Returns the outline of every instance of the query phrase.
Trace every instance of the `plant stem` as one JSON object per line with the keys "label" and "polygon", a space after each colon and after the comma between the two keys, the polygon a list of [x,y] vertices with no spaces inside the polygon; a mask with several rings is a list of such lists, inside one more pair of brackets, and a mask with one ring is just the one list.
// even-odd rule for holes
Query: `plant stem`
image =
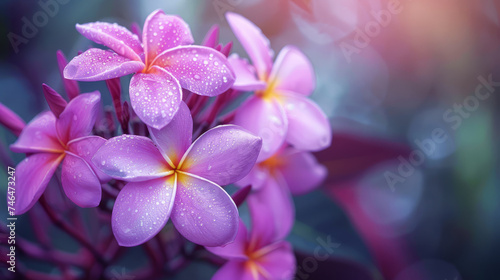
{"label": "plant stem", "polygon": [[41,196],[40,203],[43,208],[53,223],[62,230],[79,242],[90,251],[96,260],[102,265],[106,266],[107,262],[103,259],[100,253],[95,249],[91,243],[82,236],[79,232],[75,230],[69,225],[65,222],[63,218],[53,211],[48,204],[44,196]]}

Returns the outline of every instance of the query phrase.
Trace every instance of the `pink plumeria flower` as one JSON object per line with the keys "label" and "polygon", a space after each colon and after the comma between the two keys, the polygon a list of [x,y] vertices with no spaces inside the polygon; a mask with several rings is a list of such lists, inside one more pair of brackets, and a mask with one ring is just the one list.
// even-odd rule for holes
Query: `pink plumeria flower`
{"label": "pink plumeria flower", "polygon": [[247,235],[247,228],[240,218],[238,232],[234,242],[222,247],[205,247],[211,252],[227,260],[228,260],[216,273],[211,280],[239,279],[240,280],[284,280],[293,279],[295,273],[296,263],[295,257],[291,246],[288,242],[284,241],[274,232],[274,228],[270,227],[274,222],[269,214],[269,205],[263,204],[257,205],[255,204],[250,206],[252,225],[252,231]]}
{"label": "pink plumeria flower", "polygon": [[256,164],[247,176],[235,184],[243,187],[251,184],[253,192],[247,199],[248,205],[257,204],[269,205],[270,209],[268,214],[273,217],[274,222],[270,224],[275,227],[275,232],[279,237],[284,238],[291,229],[294,223],[295,217],[295,208],[293,202],[292,195],[300,195],[305,194],[319,187],[326,177],[328,173],[326,167],[318,163],[316,159],[311,153],[304,151],[300,151],[292,147],[282,147],[273,155],[266,160]]}
{"label": "pink plumeria flower", "polygon": [[286,46],[282,49],[273,65],[272,58],[272,51],[269,45],[269,41],[262,33],[260,29],[247,19],[237,14],[227,12],[226,17],[233,31],[253,62],[253,66],[236,56],[230,56],[229,60],[236,74],[237,78],[233,86],[235,90],[251,90],[256,92],[237,111],[233,122],[263,138],[263,145],[259,160],[267,158],[276,152],[285,141],[301,150],[317,151],[329,147],[331,140],[331,129],[327,117],[317,105],[306,97],[310,95],[315,87],[315,76],[312,66],[306,56],[294,46]]}
{"label": "pink plumeria flower", "polygon": [[[20,215],[29,210],[38,200],[43,193],[58,166],[62,162],[61,180],[62,186],[67,197],[80,207],[96,207],[101,201],[101,184],[110,178],[100,173],[90,161],[95,152],[106,140],[97,136],[89,136],[94,125],[100,100],[100,93],[96,91],[91,93],[86,93],[79,95],[70,101],[64,109],[59,111],[57,118],[52,111],[44,112],[36,116],[22,131],[17,141],[11,145],[11,151],[30,154],[27,158],[20,162],[16,169],[17,178],[15,198],[16,196],[15,214]],[[56,105],[51,104],[51,109]]]}
{"label": "pink plumeria flower", "polygon": [[110,48],[113,51],[92,48],[71,60],[64,70],[64,76],[68,79],[83,81],[90,81],[107,80],[135,73],[131,80],[129,93],[132,107],[141,120],[149,126],[159,129],[168,124],[177,111],[182,100],[182,88],[186,89],[197,94],[207,96],[215,96],[224,92],[231,87],[234,81],[234,74],[225,56],[216,50],[202,46],[191,46],[194,41],[188,26],[182,19],[176,16],[166,15],[162,10],[156,10],[148,16],[145,22],[142,37],[142,44],[137,35],[116,24],[98,22],[76,25],[77,30],[88,39]]}
{"label": "pink plumeria flower", "polygon": [[234,240],[238,225],[238,211],[232,199],[220,186],[230,184],[243,178],[251,169],[255,163],[261,147],[261,139],[234,125],[218,126],[208,131],[191,144],[193,124],[189,109],[183,101],[178,112],[169,124],[160,130],[149,127],[152,140],[146,137],[126,135],[109,139],[96,154],[93,159],[94,163],[100,167],[102,171],[114,178],[130,182],[119,193],[112,212],[112,229],[120,246],[135,246],[143,243],[150,239],[162,229],[170,217],[178,231],[186,238],[195,243],[208,246],[219,246]]}

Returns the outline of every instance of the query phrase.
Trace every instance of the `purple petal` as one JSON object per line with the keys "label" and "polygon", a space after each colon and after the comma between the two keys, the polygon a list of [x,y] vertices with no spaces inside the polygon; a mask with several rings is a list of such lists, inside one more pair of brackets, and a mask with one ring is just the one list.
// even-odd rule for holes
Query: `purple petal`
{"label": "purple petal", "polygon": [[142,34],[141,34],[142,32],[140,27],[138,23],[137,22],[133,22],[130,27],[130,31],[137,36],[138,36],[139,39],[142,39]]}
{"label": "purple petal", "polygon": [[94,23],[78,24],[76,25],[76,29],[85,37],[99,44],[101,44],[111,49],[120,55],[131,60],[141,61],[140,54],[144,52],[138,37],[127,29],[115,23],[95,22]]}
{"label": "purple petal", "polygon": [[145,59],[146,65],[151,65],[152,62],[158,55],[166,50],[183,45],[189,45],[195,43],[188,25],[182,18],[172,15],[166,15],[162,10],[156,10],[149,15],[145,22],[143,30],[143,40],[146,59]]}
{"label": "purple petal", "polygon": [[170,168],[158,149],[150,139],[142,136],[127,135],[123,135],[109,139],[97,152],[92,159],[95,166],[105,173],[114,178],[132,182],[133,181],[144,181],[153,179],[163,177],[172,172]]}
{"label": "purple petal", "polygon": [[20,117],[11,110],[1,103],[0,104],[0,124],[4,126],[11,131],[14,135],[19,136],[26,124],[25,123]]}
{"label": "purple petal", "polygon": [[200,95],[211,96],[215,96],[224,92],[231,87],[235,79],[235,75],[225,56],[216,50],[207,47],[199,46],[182,46],[165,51],[158,56],[153,63],[164,68],[178,80],[183,88]]}
{"label": "purple petal", "polygon": [[64,149],[58,139],[56,132],[56,118],[52,112],[48,111],[49,112],[43,112],[38,115],[29,123],[25,126],[16,142],[10,146],[12,151],[19,153],[48,152],[63,152]]}
{"label": "purple petal", "polygon": [[239,58],[237,54],[232,54],[228,59],[228,60],[234,71],[236,76],[236,79],[232,87],[237,90],[245,91],[249,91],[260,90],[265,89],[266,83],[263,81],[258,80],[253,66],[248,64],[246,60]]}
{"label": "purple petal", "polygon": [[288,134],[287,132],[286,140],[296,148],[301,150],[318,151],[330,146],[332,134],[330,124],[326,115],[317,104],[306,98],[301,96],[290,94],[282,95],[282,100],[288,120]]}
{"label": "purple petal", "polygon": [[192,140],[193,123],[190,111],[185,103],[181,102],[178,110],[174,117],[167,126],[159,130],[149,127],[150,134],[153,141],[166,159],[171,161],[171,165],[177,166],[182,157],[191,144]]}
{"label": "purple petal", "polygon": [[259,164],[256,164],[248,174],[243,178],[237,182],[236,183],[238,186],[243,187],[248,185],[252,185],[252,190],[257,191],[265,184],[267,180],[270,175],[267,169],[266,168],[262,168]]}
{"label": "purple petal", "polygon": [[325,166],[318,164],[317,160],[311,153],[300,151],[290,148],[282,158],[283,164],[279,169],[290,190],[293,195],[299,195],[307,193],[318,187],[326,177],[328,172]]}
{"label": "purple petal", "polygon": [[253,96],[240,106],[237,111],[234,120],[234,124],[239,125],[248,130],[252,133],[262,138],[262,148],[258,160],[259,162],[267,158],[276,152],[282,145],[285,139],[288,125],[288,121],[282,106],[273,99],[264,99],[257,96]]}
{"label": "purple petal", "polygon": [[64,110],[56,121],[56,129],[60,140],[66,143],[71,140],[90,135],[95,122],[100,103],[100,93],[96,91],[94,92],[81,94],[70,101]]}
{"label": "purple petal", "polygon": [[291,245],[287,242],[279,242],[279,243],[271,245],[272,249],[266,248],[261,249],[264,250],[271,250],[258,259],[258,265],[265,271],[267,278],[265,279],[293,279],[296,269],[296,260]]}
{"label": "purple petal", "polygon": [[224,246],[214,247],[206,247],[207,250],[214,254],[226,259],[230,260],[235,258],[244,260],[248,258],[245,251],[247,244],[247,229],[245,225],[241,219],[239,219],[239,223],[238,230],[235,240],[231,243]]}
{"label": "purple petal", "polygon": [[202,45],[211,48],[215,48],[215,47],[219,41],[219,26],[216,24],[214,24],[210,29],[205,36],[205,37],[202,42]]}
{"label": "purple petal", "polygon": [[248,174],[254,165],[259,154],[262,143],[261,139],[235,125],[222,125],[214,128],[201,135],[192,145],[186,153],[184,161],[183,160],[178,168],[184,171],[204,178],[221,185],[227,185],[235,182],[241,179]]}
{"label": "purple petal", "polygon": [[247,185],[241,188],[231,195],[231,197],[237,207],[241,206],[246,199],[250,193],[251,189],[252,191],[252,187],[251,185]]}
{"label": "purple petal", "polygon": [[123,76],[143,70],[145,66],[141,61],[134,61],[119,55],[115,52],[103,50],[95,48],[92,48],[73,58],[64,69],[64,77],[67,79],[82,81],[97,81],[110,79]]}
{"label": "purple petal", "polygon": [[230,52],[231,52],[233,44],[233,42],[231,41],[225,45],[220,51],[224,56],[228,57]]}
{"label": "purple petal", "polygon": [[66,100],[62,98],[60,94],[59,94],[53,89],[47,85],[46,84],[42,84],[43,92],[46,100],[49,106],[49,107],[56,117],[58,118],[59,116],[64,110],[67,105],[67,104]]}
{"label": "purple petal", "polygon": [[226,15],[227,20],[232,30],[252,61],[258,73],[260,80],[266,80],[271,70],[272,64],[272,50],[271,50],[268,38],[264,35],[260,29],[247,19],[238,14],[228,12]]}
{"label": "purple petal", "polygon": [[95,207],[99,205],[101,198],[101,184],[97,176],[93,171],[90,165],[83,159],[71,153],[67,152],[62,166],[61,181],[62,186],[67,197],[80,207]]}
{"label": "purple petal", "polygon": [[128,133],[128,115],[127,109],[124,101],[122,106],[121,96],[122,92],[120,78],[114,78],[105,81],[112,98],[112,102],[115,110],[116,116],[122,128],[124,134]]}
{"label": "purple petal", "polygon": [[260,190],[248,197],[247,201],[250,209],[252,220],[252,229],[251,240],[259,247],[267,246],[277,240],[284,239],[289,233],[293,225],[295,217],[295,212],[292,198],[290,192],[281,178],[276,178],[270,177]]}
{"label": "purple petal", "polygon": [[142,73],[138,73],[132,77],[130,85],[130,94],[131,104],[134,110],[140,119],[149,126],[160,129],[169,123],[176,113],[182,100],[182,93],[180,84],[171,74],[158,67],[154,66],[152,70],[148,74]]}
{"label": "purple petal", "polygon": [[119,77],[117,78],[110,79],[105,81],[112,98],[112,102],[114,106],[117,117],[120,117],[121,105],[121,94],[122,92],[120,79]]}
{"label": "purple petal", "polygon": [[276,85],[275,90],[283,90],[298,93],[307,96],[311,94],[315,87],[315,76],[313,68],[309,60],[300,50],[293,46],[285,46],[278,55],[274,64],[270,77],[270,81],[276,81]]}
{"label": "purple petal", "polygon": [[119,245],[129,247],[136,246],[145,242],[152,238],[164,227],[171,213],[175,197],[176,188],[174,179],[175,175],[168,178],[162,178],[140,182],[128,183],[120,192],[113,207],[112,216],[112,229],[117,241]]}
{"label": "purple petal", "polygon": [[[253,275],[251,270],[247,268],[247,263],[243,261],[236,260],[232,260],[223,265],[215,274],[210,280],[226,280],[230,279],[247,280],[256,280]],[[259,280],[263,280],[260,278],[256,279]]]}
{"label": "purple petal", "polygon": [[28,157],[19,163],[16,168],[16,176],[21,179],[16,181],[15,188],[16,189],[15,196],[15,214],[20,215],[28,211],[39,199],[53,175],[57,167],[63,159],[64,154],[50,153],[38,153]]}
{"label": "purple petal", "polygon": [[213,247],[225,245],[235,240],[237,233],[239,221],[238,218],[238,211],[230,196],[219,186],[214,183],[204,179],[182,174],[178,171],[176,200],[171,218],[176,228],[184,237],[193,242],[200,245]]}
{"label": "purple petal", "polygon": [[68,63],[66,59],[66,58],[61,50],[57,50],[57,60],[60,74],[66,93],[70,100],[74,98],[80,94],[80,91],[79,86],[77,81],[66,79],[64,76],[64,69]]}
{"label": "purple petal", "polygon": [[73,140],[68,143],[68,150],[73,153],[84,159],[90,166],[94,172],[98,177],[101,183],[105,183],[112,179],[110,176],[104,173],[93,163],[92,159],[95,154],[99,149],[100,147],[106,143],[106,139],[98,136],[88,136]]}

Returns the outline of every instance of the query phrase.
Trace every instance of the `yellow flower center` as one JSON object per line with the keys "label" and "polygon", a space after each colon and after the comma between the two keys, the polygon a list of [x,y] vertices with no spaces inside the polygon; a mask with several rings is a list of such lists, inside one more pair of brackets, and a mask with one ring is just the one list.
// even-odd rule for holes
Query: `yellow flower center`
{"label": "yellow flower center", "polygon": [[265,100],[268,100],[274,97],[277,97],[276,87],[278,83],[279,82],[275,79],[271,80],[273,81],[268,81],[267,86],[264,90],[262,90],[256,91],[256,95],[259,96]]}

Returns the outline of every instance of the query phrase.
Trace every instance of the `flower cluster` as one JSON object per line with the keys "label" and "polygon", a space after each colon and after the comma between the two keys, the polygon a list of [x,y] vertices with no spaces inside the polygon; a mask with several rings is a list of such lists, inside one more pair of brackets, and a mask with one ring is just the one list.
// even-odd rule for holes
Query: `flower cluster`
{"label": "flower cluster", "polygon": [[[218,27],[212,28],[201,46],[195,46],[189,27],[182,19],[157,10],[147,16],[142,33],[136,28],[132,31],[113,23],[98,22],[75,25],[83,36],[109,49],[90,48],[67,63],[61,52],[57,54],[69,102],[49,86],[42,85],[50,111],[42,112],[26,125],[4,106],[0,109],[7,112],[0,122],[20,136],[10,149],[28,155],[17,167],[16,216],[25,213],[40,199],[52,177],[58,178],[66,196],[79,207],[97,207],[111,210],[111,228],[118,245],[128,247],[142,245],[157,235],[170,219],[178,232],[186,239],[227,260],[213,279],[292,279],[295,271],[295,258],[291,245],[284,240],[291,231],[295,218],[292,196],[307,193],[320,185],[327,173],[310,152],[327,148],[331,141],[331,129],[327,118],[318,105],[306,97],[315,89],[315,77],[312,65],[304,54],[295,46],[285,46],[273,61],[273,53],[268,40],[257,26],[238,14],[228,13],[226,19],[251,61],[231,52],[232,43],[222,45],[218,43]],[[105,80],[111,93],[120,128],[115,127],[109,111],[102,112],[100,92],[80,93],[76,81],[96,81]],[[244,199],[247,203],[252,223],[250,233],[239,216],[238,207]],[[133,73],[128,89],[131,111],[120,86],[120,78]],[[232,198],[223,187],[232,183],[243,188]],[[236,103],[243,92],[251,93],[241,104]],[[110,122],[98,122],[105,118]]]}

